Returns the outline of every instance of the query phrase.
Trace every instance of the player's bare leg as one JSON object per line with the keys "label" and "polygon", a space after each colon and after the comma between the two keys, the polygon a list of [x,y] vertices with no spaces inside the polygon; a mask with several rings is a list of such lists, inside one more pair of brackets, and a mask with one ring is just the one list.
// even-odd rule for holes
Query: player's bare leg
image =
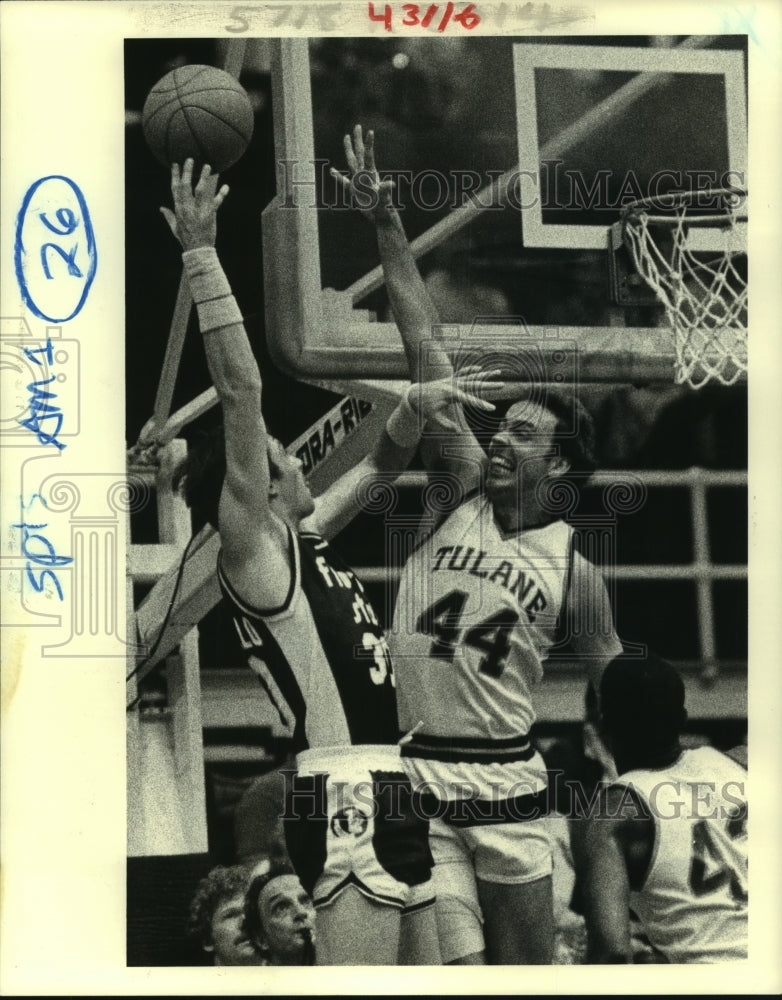
{"label": "player's bare leg", "polygon": [[396,965],[399,949],[401,912],[397,907],[378,903],[368,898],[353,886],[349,886],[329,905],[318,909],[316,915],[317,965]]}
{"label": "player's bare leg", "polygon": [[550,875],[532,882],[515,884],[489,882],[478,879],[478,893],[484,917],[484,930],[488,963],[501,965],[520,964],[552,964],[554,951],[554,928],[552,879]]}

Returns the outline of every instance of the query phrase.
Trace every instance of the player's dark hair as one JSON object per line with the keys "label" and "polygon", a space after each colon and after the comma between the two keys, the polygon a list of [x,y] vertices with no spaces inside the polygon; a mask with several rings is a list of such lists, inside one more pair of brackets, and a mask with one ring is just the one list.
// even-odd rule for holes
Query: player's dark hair
{"label": "player's dark hair", "polygon": [[[172,480],[174,490],[180,491],[193,514],[194,529],[198,530],[207,522],[217,531],[219,502],[226,470],[225,442],[223,425],[219,425],[206,432],[201,432],[189,448],[187,456],[175,469]],[[280,478],[280,470],[269,455],[269,472],[272,479]]]}
{"label": "player's dark hair", "polygon": [[248,879],[248,870],[242,866],[216,866],[199,882],[190,904],[187,925],[187,933],[196,938],[203,944],[208,945],[212,942],[211,926],[215,911],[223,901],[244,894]]}
{"label": "player's dark hair", "polygon": [[607,666],[601,679],[600,694],[601,727],[612,741],[618,741],[625,748],[632,748],[642,754],[653,754],[676,743],[687,719],[684,684],[680,675],[673,665],[651,652],[642,661],[617,656]]}
{"label": "player's dark hair", "polygon": [[554,439],[559,448],[560,454],[570,462],[569,474],[577,478],[577,485],[583,486],[596,467],[596,452],[594,422],[592,416],[575,393],[563,388],[541,387],[535,384],[523,389],[516,395],[508,408],[518,403],[529,402],[537,403],[554,415],[557,421],[554,431]]}

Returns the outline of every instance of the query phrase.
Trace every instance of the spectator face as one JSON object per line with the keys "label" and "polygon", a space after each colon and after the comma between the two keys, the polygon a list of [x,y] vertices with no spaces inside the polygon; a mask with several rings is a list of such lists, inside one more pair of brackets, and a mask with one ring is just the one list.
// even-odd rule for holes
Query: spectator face
{"label": "spectator face", "polygon": [[271,964],[300,964],[305,960],[308,943],[314,938],[314,908],[310,899],[296,875],[285,874],[271,880],[262,890],[258,900],[259,914],[263,930],[264,944],[268,951]]}
{"label": "spectator face", "polygon": [[222,900],[215,909],[211,924],[211,932],[212,944],[206,949],[214,952],[214,963],[219,966],[260,965],[263,959],[244,932],[244,895],[241,894]]}

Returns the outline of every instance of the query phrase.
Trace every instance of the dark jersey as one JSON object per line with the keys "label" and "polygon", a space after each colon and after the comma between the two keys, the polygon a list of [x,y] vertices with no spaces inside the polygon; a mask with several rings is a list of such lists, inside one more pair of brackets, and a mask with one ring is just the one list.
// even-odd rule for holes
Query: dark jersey
{"label": "dark jersey", "polygon": [[252,608],[235,593],[218,560],[218,581],[231,610],[238,638],[249,662],[292,734],[295,753],[311,748],[367,744],[395,744],[399,737],[393,674],[387,645],[375,613],[358,578],[321,537],[312,533],[295,534],[288,528],[289,562],[292,570],[290,588],[283,605],[274,609]]}

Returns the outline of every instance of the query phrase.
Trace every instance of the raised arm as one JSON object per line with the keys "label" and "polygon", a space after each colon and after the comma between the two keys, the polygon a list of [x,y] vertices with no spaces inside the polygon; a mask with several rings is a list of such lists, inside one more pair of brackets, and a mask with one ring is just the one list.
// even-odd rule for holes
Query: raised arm
{"label": "raised arm", "polygon": [[260,373],[243,324],[242,318],[215,250],[217,212],[228,192],[228,186],[218,187],[218,177],[205,165],[194,189],[192,182],[193,160],[187,159],[183,167],[173,164],[171,184],[175,212],[161,209],[171,229],[183,248],[183,264],[197,309],[209,371],[223,410],[226,459],[226,471],[219,506],[219,524],[225,570],[238,591],[249,600],[272,602],[284,595],[288,582],[268,573],[268,583],[261,584],[251,569],[258,559],[278,558],[285,550],[285,527],[269,506],[270,473],[267,449],[267,433],[261,409],[262,387]]}
{"label": "raised arm", "polygon": [[[400,217],[392,203],[393,182],[380,180],[374,157],[374,134],[369,130],[365,143],[361,127],[357,124],[351,137],[345,135],[345,152],[350,174],[348,178],[332,168],[331,175],[349,191],[355,204],[373,223],[376,229],[380,257],[392,311],[401,335],[412,381],[422,383],[442,379],[453,371],[450,358],[436,337],[434,328],[439,322],[439,316],[423,281],[409,246]],[[480,481],[485,455],[466,422],[460,404],[455,401],[442,410],[430,426],[446,431],[447,439],[424,439],[420,451],[428,469],[447,469],[458,475],[465,488],[469,489]]]}
{"label": "raised arm", "polygon": [[419,444],[423,427],[429,422],[437,421],[440,428],[458,431],[457,426],[449,422],[447,411],[455,404],[468,403],[481,409],[492,411],[495,405],[478,394],[504,387],[482,374],[474,367],[468,367],[460,374],[425,383],[413,383],[406,391],[369,454],[316,499],[315,520],[320,532],[327,538],[333,537],[359,512],[373,482],[382,478],[386,483],[407,468]]}

